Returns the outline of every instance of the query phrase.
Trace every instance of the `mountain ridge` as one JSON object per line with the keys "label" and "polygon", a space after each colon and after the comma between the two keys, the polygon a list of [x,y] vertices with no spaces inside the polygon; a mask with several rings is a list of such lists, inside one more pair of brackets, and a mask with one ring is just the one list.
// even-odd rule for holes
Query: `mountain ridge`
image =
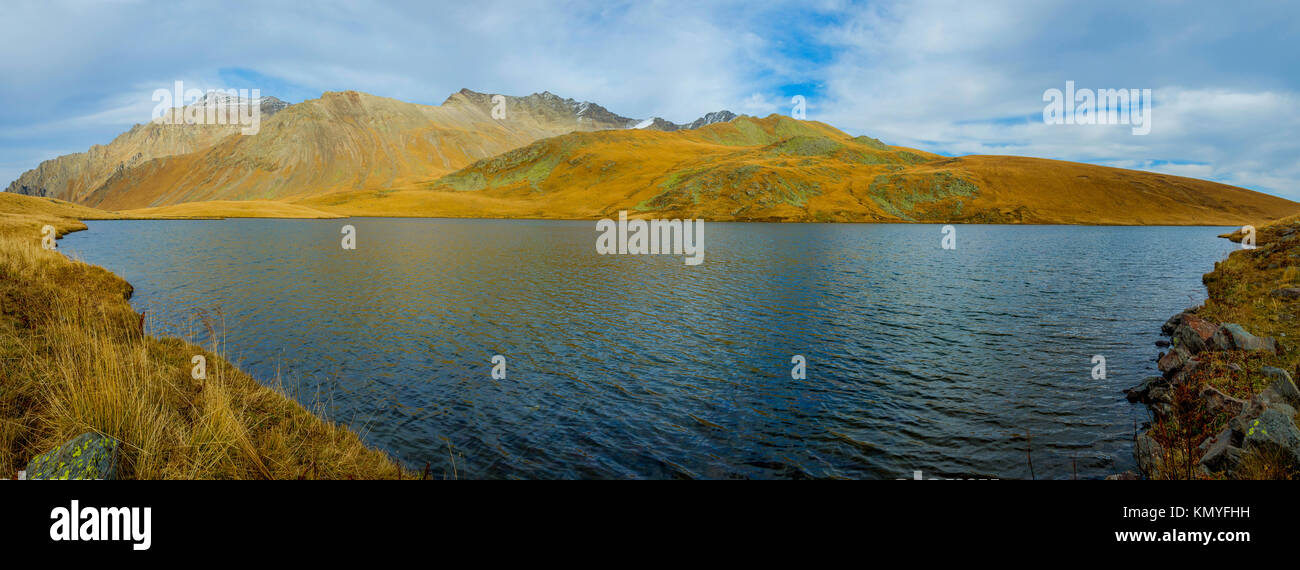
{"label": "mountain ridge", "polygon": [[1300,211],[1300,204],[1220,183],[1044,159],[987,156],[947,157],[916,149],[891,146],[868,136],[854,137],[823,123],[775,115],[759,118],[718,111],[680,125],[657,117],[641,121],[616,114],[600,105],[543,92],[522,96],[494,95],[461,88],[438,105],[423,105],[352,91],[326,92],[319,98],[270,110],[254,137],[192,125],[170,126],[179,142],[156,138],[170,133],[139,124],[106,147],[91,147],[105,156],[92,160],[63,157],[21,176],[10,188],[109,210],[155,208],[194,202],[242,200],[276,200],[341,215],[404,215],[494,217],[604,217],[622,208],[636,215],[691,216],[740,221],[795,221],[1182,224],[1233,224],[1271,220]]}

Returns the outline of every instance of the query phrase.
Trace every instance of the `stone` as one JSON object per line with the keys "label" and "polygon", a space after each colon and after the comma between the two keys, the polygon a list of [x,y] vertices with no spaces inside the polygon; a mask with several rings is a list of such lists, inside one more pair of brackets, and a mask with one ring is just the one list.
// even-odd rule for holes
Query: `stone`
{"label": "stone", "polygon": [[48,479],[117,479],[118,441],[112,438],[88,431],[80,435],[70,441],[32,459],[26,467],[26,477],[31,480]]}
{"label": "stone", "polygon": [[1259,371],[1271,380],[1270,384],[1261,394],[1266,401],[1271,402],[1281,401],[1293,408],[1300,408],[1300,392],[1288,372],[1279,368],[1268,366],[1262,366]]}
{"label": "stone", "polygon": [[1187,350],[1190,354],[1194,355],[1206,349],[1209,341],[1218,329],[1217,325],[1198,316],[1189,314],[1184,316],[1183,320],[1175,329],[1172,335],[1172,344]]}
{"label": "stone", "polygon": [[1242,459],[1244,452],[1238,445],[1242,440],[1229,428],[1225,428],[1217,435],[1209,439],[1202,445],[1205,451],[1199,463],[1207,473],[1224,472],[1230,472],[1235,469]]}
{"label": "stone", "polygon": [[1161,333],[1167,336],[1171,336],[1175,330],[1183,321],[1188,316],[1192,314],[1185,311],[1175,315],[1169,319],[1161,326]]}
{"label": "stone", "polygon": [[1142,478],[1140,475],[1131,471],[1126,471],[1121,473],[1109,475],[1105,477],[1105,480],[1141,480]]}
{"label": "stone", "polygon": [[1170,384],[1176,386],[1187,382],[1189,377],[1198,369],[1201,363],[1197,358],[1193,357],[1186,362],[1171,375],[1170,380]]}
{"label": "stone", "polygon": [[1168,383],[1164,382],[1153,383],[1150,387],[1146,395],[1145,402],[1149,404],[1172,404],[1173,400],[1173,393]]}
{"label": "stone", "polygon": [[1171,344],[1169,341],[1161,339],[1162,340],[1156,340],[1155,342],[1155,346],[1163,348],[1171,346]]}
{"label": "stone", "polygon": [[1162,446],[1152,437],[1147,433],[1142,433],[1137,436],[1134,447],[1135,458],[1142,473],[1149,478],[1160,473],[1163,469],[1164,453]]}
{"label": "stone", "polygon": [[1212,412],[1217,413],[1222,412],[1230,417],[1234,417],[1242,413],[1245,409],[1247,405],[1246,401],[1232,397],[1211,386],[1206,386],[1200,393],[1201,398],[1205,400],[1207,409]]}
{"label": "stone", "polygon": [[1250,334],[1242,326],[1231,323],[1225,323],[1216,331],[1210,341],[1211,349],[1225,351],[1231,350],[1254,351],[1261,351],[1273,354],[1278,354],[1278,345],[1272,337],[1261,337]]}
{"label": "stone", "polygon": [[1163,377],[1156,376],[1147,378],[1141,383],[1123,391],[1127,400],[1131,403],[1135,403],[1144,401],[1148,398],[1151,388],[1164,382]]}
{"label": "stone", "polygon": [[1242,448],[1248,452],[1255,451],[1262,455],[1278,457],[1286,467],[1293,469],[1300,467],[1300,433],[1290,415],[1281,410],[1281,406],[1273,406],[1264,409],[1258,418],[1248,421],[1243,439]]}
{"label": "stone", "polygon": [[1271,296],[1285,300],[1293,300],[1300,299],[1300,287],[1290,287],[1288,288],[1282,288],[1274,290],[1269,294]]}
{"label": "stone", "polygon": [[1176,346],[1158,360],[1158,368],[1166,377],[1170,377],[1175,372],[1180,369],[1187,361],[1191,359],[1191,355],[1187,350],[1180,346]]}

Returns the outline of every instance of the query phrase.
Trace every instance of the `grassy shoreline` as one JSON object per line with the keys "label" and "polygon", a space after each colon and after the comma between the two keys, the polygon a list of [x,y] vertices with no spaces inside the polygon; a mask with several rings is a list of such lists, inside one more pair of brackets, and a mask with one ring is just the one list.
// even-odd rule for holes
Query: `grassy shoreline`
{"label": "grassy shoreline", "polygon": [[[77,219],[112,219],[120,216],[59,201],[10,195],[0,197],[0,477],[11,478],[33,457],[89,430],[120,440],[120,475],[131,479],[365,479],[414,477],[385,453],[366,446],[357,434],[346,427],[323,419],[280,391],[263,385],[223,358],[219,346],[202,348],[174,338],[155,338],[145,334],[143,316],[130,307],[131,286],[111,272],[41,248],[42,226],[53,225],[58,235],[87,228]],[[206,358],[206,379],[191,378],[191,359],[197,354]]]}
{"label": "grassy shoreline", "polygon": [[[1205,350],[1194,355],[1195,365],[1184,368],[1187,372],[1174,371],[1165,395],[1153,402],[1164,410],[1155,415],[1148,433],[1160,446],[1147,477],[1159,479],[1300,479],[1300,467],[1290,455],[1247,444],[1239,461],[1235,456],[1230,470],[1221,470],[1221,462],[1213,457],[1215,444],[1228,445],[1241,435],[1233,422],[1238,415],[1277,400],[1276,368],[1300,379],[1300,348],[1295,344],[1300,335],[1300,300],[1284,292],[1300,288],[1300,216],[1292,216],[1257,229],[1257,248],[1236,250],[1202,277],[1207,290],[1206,303],[1187,312],[1214,326],[1232,323],[1259,337],[1272,337],[1283,350],[1276,352],[1256,350]],[[1239,231],[1221,236],[1240,243],[1242,236]],[[1144,451],[1135,450],[1141,463]],[[1175,350],[1180,336],[1175,332]]]}

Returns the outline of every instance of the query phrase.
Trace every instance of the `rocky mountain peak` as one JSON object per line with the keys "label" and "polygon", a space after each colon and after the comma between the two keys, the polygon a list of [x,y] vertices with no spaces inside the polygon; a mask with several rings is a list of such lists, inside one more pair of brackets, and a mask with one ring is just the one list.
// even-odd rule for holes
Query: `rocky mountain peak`
{"label": "rocky mountain peak", "polygon": [[739,116],[725,109],[707,114],[690,123],[677,124],[658,117],[654,117],[637,123],[632,128],[672,132],[671,131],[696,129],[711,124],[728,122],[737,118]]}

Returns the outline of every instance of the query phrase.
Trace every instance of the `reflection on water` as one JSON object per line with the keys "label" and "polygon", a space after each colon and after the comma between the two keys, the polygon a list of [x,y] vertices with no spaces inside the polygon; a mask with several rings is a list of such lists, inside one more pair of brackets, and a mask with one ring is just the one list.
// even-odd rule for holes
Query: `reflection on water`
{"label": "reflection on water", "polygon": [[[1024,434],[1031,434],[1037,477],[1096,477],[1131,467],[1131,437],[1146,413],[1125,403],[1119,391],[1154,373],[1155,340],[1163,319],[1204,297],[1200,276],[1234,247],[1213,228],[958,226],[958,249],[941,250],[939,225],[709,224],[706,229],[707,261],[691,268],[677,256],[601,256],[594,251],[594,222],[361,218],[349,220],[99,221],[65,238],[62,249],[121,275],[136,287],[136,309],[148,309],[156,334],[183,335],[202,343],[206,333],[192,325],[196,308],[222,315],[229,356],[260,380],[280,377],[301,400],[325,402],[328,414],[412,465],[450,472],[453,453],[461,477],[823,477],[908,478],[914,470],[945,477],[1029,477]],[[506,380],[490,378],[491,358],[499,353],[508,359]],[[357,226],[357,250],[342,250],[340,227]],[[791,357],[807,357],[807,379],[791,380]],[[1107,357],[1108,378],[1092,380],[1092,355]]]}

